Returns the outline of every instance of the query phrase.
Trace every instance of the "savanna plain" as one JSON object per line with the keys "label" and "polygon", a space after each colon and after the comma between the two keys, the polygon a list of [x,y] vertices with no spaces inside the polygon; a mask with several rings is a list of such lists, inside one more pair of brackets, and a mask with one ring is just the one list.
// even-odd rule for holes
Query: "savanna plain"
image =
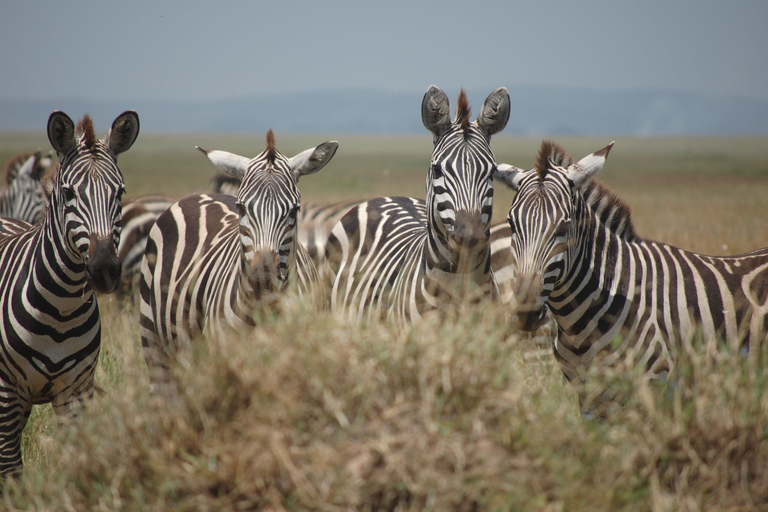
{"label": "savanna plain", "polygon": [[[629,372],[592,376],[594,381],[624,387],[628,403],[604,420],[587,420],[581,417],[574,389],[563,378],[545,341],[508,328],[503,305],[490,303],[469,307],[453,318],[427,316],[423,323],[402,329],[381,321],[357,326],[289,294],[280,313],[260,314],[253,332],[197,344],[182,353],[171,369],[178,392],[170,399],[152,394],[140,347],[137,300],[130,293],[99,297],[103,326],[101,357],[96,378],[101,391],[75,423],[58,426],[50,406],[36,406],[24,434],[24,475],[18,480],[5,482],[0,507],[7,510],[158,510],[501,511],[768,510],[768,349],[732,354],[724,347],[693,347],[679,353],[675,375],[653,386]],[[641,236],[710,255],[737,254],[768,245],[768,138],[616,138],[616,144],[598,178],[630,205],[636,230]],[[278,150],[289,156],[333,138],[341,144],[329,166],[298,183],[304,199],[318,202],[391,195],[422,196],[432,145],[430,136],[276,135]],[[159,192],[177,197],[208,189],[215,170],[194,145],[253,157],[264,149],[264,135],[172,135],[141,133],[134,147],[119,158],[129,197]],[[498,161],[531,168],[541,139],[500,135],[491,142]],[[42,133],[0,133],[0,163],[20,152],[51,147]],[[577,158],[606,146],[613,138],[554,138]],[[514,193],[497,184],[493,218],[504,219]]]}

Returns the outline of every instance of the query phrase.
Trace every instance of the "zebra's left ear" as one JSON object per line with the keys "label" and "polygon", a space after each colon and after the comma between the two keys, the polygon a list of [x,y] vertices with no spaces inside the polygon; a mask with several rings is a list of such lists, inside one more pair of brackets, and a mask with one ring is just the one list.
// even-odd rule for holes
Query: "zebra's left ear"
{"label": "zebra's left ear", "polygon": [[579,188],[585,184],[596,174],[601,170],[607,159],[609,153],[615,142],[614,140],[606,147],[583,158],[576,163],[571,165],[567,169],[568,178],[572,180],[576,188]]}
{"label": "zebra's left ear", "polygon": [[501,87],[490,94],[485,101],[477,119],[478,125],[488,137],[501,131],[504,129],[508,121],[510,113],[510,99],[508,91],[505,87]]}
{"label": "zebra's left ear", "polygon": [[75,126],[72,120],[63,111],[53,111],[49,117],[47,130],[49,140],[53,148],[57,153],[59,157],[64,157],[76,146],[75,131]]}
{"label": "zebra's left ear", "polygon": [[124,112],[115,119],[110,130],[105,139],[105,144],[112,155],[116,157],[119,154],[128,150],[133,144],[138,136],[140,123],[138,115],[134,110],[129,110]]}
{"label": "zebra's left ear", "polygon": [[325,166],[333,157],[339,145],[338,141],[329,141],[319,145],[315,148],[311,148],[300,153],[288,159],[296,180],[298,182],[301,176],[313,174],[317,172]]}
{"label": "zebra's left ear", "polygon": [[524,170],[521,169],[508,164],[499,163],[492,176],[494,180],[503,183],[516,192],[519,188],[519,182],[522,177]]}
{"label": "zebra's left ear", "polygon": [[194,146],[200,151],[205,154],[212,163],[221,171],[228,175],[241,180],[245,174],[250,161],[248,158],[225,151],[216,150],[208,151],[198,146]]}

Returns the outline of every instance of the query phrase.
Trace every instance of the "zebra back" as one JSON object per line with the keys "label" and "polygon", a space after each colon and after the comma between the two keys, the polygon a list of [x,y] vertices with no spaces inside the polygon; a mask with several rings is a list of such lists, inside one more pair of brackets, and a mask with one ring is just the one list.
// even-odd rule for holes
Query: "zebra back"
{"label": "zebra back", "polygon": [[48,125],[48,137],[58,156],[59,166],[43,180],[49,203],[41,222],[34,225],[15,219],[0,219],[0,302],[5,304],[0,317],[0,473],[12,473],[21,470],[20,438],[33,404],[51,402],[57,414],[68,413],[92,393],[94,372],[100,347],[100,320],[95,291],[107,293],[114,291],[120,277],[120,263],[116,252],[121,223],[121,198],[124,188],[123,177],[116,164],[117,155],[129,149],[138,135],[139,121],[135,112],[127,111],[116,119],[105,139],[96,140],[90,117],[85,116],[77,126],[62,112],[51,113]]}
{"label": "zebra back", "polygon": [[[579,382],[590,368],[639,368],[652,377],[671,371],[683,346],[698,341],[713,343],[724,340],[735,350],[749,350],[751,345],[764,343],[768,330],[768,249],[760,249],[744,255],[719,257],[701,255],[639,237],[634,231],[628,206],[592,178],[602,167],[613,144],[577,162],[555,143],[544,141],[534,170],[516,170],[513,180],[518,191],[511,205],[508,218],[513,235],[511,247],[514,264],[514,319],[521,328],[535,328],[548,309],[559,326],[555,354],[562,370],[569,379]],[[582,393],[582,407],[599,409],[612,402],[610,394],[603,394],[592,402]]]}
{"label": "zebra back", "polygon": [[422,119],[426,128],[433,133],[434,148],[426,181],[426,201],[399,197],[382,198],[365,202],[349,211],[333,228],[326,250],[327,261],[323,272],[330,286],[332,307],[348,310],[353,317],[388,316],[401,321],[415,320],[425,311],[487,296],[495,291],[490,265],[489,232],[492,215],[493,181],[497,165],[490,145],[491,136],[504,128],[509,116],[509,94],[502,87],[488,96],[476,121],[471,122],[469,105],[463,89],[460,94],[454,122],[450,119],[448,99],[440,89],[432,85],[425,94],[422,104]]}
{"label": "zebra back", "polygon": [[299,177],[317,172],[331,160],[338,146],[336,141],[327,142],[289,158],[277,152],[271,129],[267,137],[267,150],[251,159],[221,151],[203,151],[215,166],[242,181],[236,195],[206,194],[189,196],[174,204],[160,216],[151,231],[142,263],[140,290],[141,302],[140,320],[143,345],[148,364],[162,366],[167,353],[175,350],[179,341],[190,341],[199,335],[218,336],[231,329],[240,330],[252,324],[254,311],[271,303],[292,283],[297,283],[300,293],[306,293],[317,278],[317,271],[306,251],[296,240],[296,221],[300,200],[297,184]]}

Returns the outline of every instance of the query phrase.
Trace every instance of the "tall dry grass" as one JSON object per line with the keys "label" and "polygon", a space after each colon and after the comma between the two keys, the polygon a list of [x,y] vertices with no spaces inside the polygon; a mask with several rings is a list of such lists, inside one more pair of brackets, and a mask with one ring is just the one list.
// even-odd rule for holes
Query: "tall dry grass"
{"label": "tall dry grass", "polygon": [[152,395],[138,345],[135,312],[129,303],[115,298],[103,302],[109,320],[98,378],[104,391],[73,426],[59,430],[46,410],[34,417],[25,441],[26,472],[20,481],[7,483],[1,504],[9,510],[695,510],[760,510],[768,506],[768,404],[765,351],[747,356],[694,348],[682,354],[677,377],[657,386],[625,374],[592,376],[607,385],[622,385],[629,398],[624,407],[604,421],[587,421],[580,416],[573,389],[562,377],[552,358],[538,353],[531,341],[507,330],[502,308],[488,303],[399,331],[388,324],[351,325],[333,314],[312,312],[299,300],[292,297],[282,315],[262,317],[255,332],[199,344],[180,355],[173,371],[176,392],[164,397]]}

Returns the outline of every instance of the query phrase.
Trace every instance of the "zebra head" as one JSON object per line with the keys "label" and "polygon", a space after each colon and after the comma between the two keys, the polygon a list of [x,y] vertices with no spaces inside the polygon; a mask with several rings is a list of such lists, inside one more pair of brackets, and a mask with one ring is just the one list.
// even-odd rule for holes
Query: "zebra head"
{"label": "zebra head", "polygon": [[491,136],[505,128],[510,112],[510,99],[506,88],[499,88],[488,96],[476,120],[470,121],[470,107],[464,91],[460,92],[454,122],[450,119],[448,98],[443,91],[431,85],[422,101],[422,120],[425,127],[433,134],[434,148],[426,181],[426,197],[429,227],[436,235],[436,246],[437,258],[446,262],[452,267],[457,265],[462,253],[488,240],[492,212],[493,194],[493,177],[496,170],[496,161],[490,146]]}
{"label": "zebra head", "polygon": [[9,166],[6,171],[7,188],[0,192],[0,216],[20,219],[34,224],[40,221],[43,214],[44,197],[41,177],[52,167],[52,152],[45,156],[38,150],[19,163],[17,167]]}
{"label": "zebra head", "polygon": [[117,252],[121,229],[122,196],[125,186],[122,174],[117,165],[117,155],[129,149],[137,138],[139,130],[139,119],[137,113],[129,110],[117,117],[103,140],[96,139],[90,117],[86,114],[76,127],[70,118],[62,112],[56,111],[51,114],[48,124],[48,137],[59,159],[59,167],[44,183],[49,200],[48,206],[51,234],[57,241],[57,245],[67,251],[75,264],[83,264],[86,278],[91,288],[98,292],[111,293],[118,287],[121,275],[121,265]]}
{"label": "zebra head", "polygon": [[508,215],[508,220],[512,233],[511,250],[514,272],[512,307],[512,319],[517,328],[527,331],[536,330],[545,320],[549,295],[568,274],[574,254],[580,246],[578,242],[580,235],[586,224],[583,220],[586,208],[580,191],[603,166],[614,143],[578,161],[552,141],[543,141],[534,169],[526,171],[504,164],[499,164],[499,177],[517,192],[512,202]]}
{"label": "zebra head", "polygon": [[300,207],[301,196],[297,186],[300,176],[314,174],[322,168],[333,158],[339,143],[331,140],[289,158],[277,151],[272,130],[268,131],[267,138],[267,148],[259,155],[251,159],[223,151],[207,151],[198,147],[219,170],[239,180],[240,185],[236,195],[236,204],[239,216],[240,238],[243,259],[247,274],[247,279],[257,296],[261,293],[282,290],[287,286],[291,270],[295,267],[297,215]]}

